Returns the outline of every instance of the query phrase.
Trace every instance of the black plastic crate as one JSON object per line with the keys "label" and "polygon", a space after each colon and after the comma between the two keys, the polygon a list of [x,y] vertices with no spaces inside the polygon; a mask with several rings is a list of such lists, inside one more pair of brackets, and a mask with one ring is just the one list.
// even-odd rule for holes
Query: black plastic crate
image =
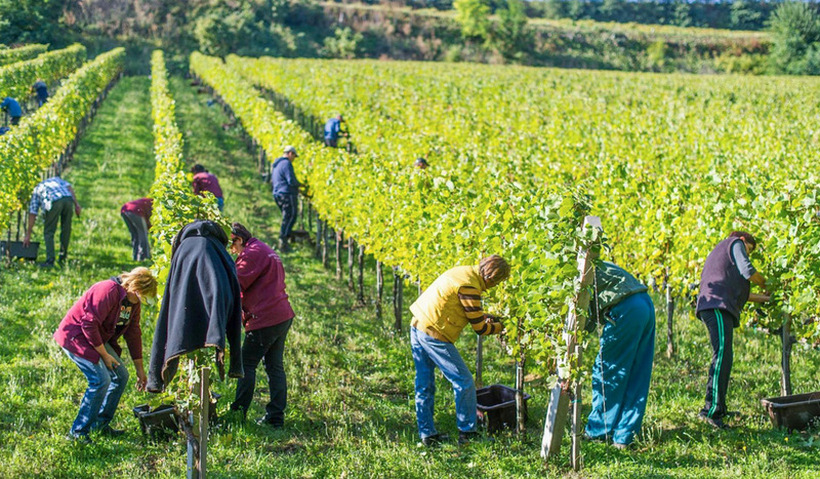
{"label": "black plastic crate", "polygon": [[149,405],[145,404],[133,408],[133,412],[139,421],[141,429],[144,435],[154,440],[159,439],[167,439],[171,437],[180,430],[179,422],[174,405],[162,405],[156,408],[152,411]]}
{"label": "black plastic crate", "polygon": [[[477,389],[477,409],[479,417],[487,427],[488,432],[494,433],[506,428],[514,429],[517,422],[515,396],[516,390],[507,386],[499,384],[489,386]],[[531,395],[524,393],[524,411],[525,419],[527,416],[527,402]]]}
{"label": "black plastic crate", "polygon": [[25,247],[21,241],[14,241],[8,242],[4,241],[0,241],[0,256],[7,256],[9,255],[14,258],[21,258],[29,260],[36,260],[39,247],[39,242],[31,242],[29,246]]}
{"label": "black plastic crate", "polygon": [[812,393],[761,399],[761,403],[767,411],[774,427],[779,428],[785,428],[790,431],[793,430],[805,430],[811,426],[820,427],[820,391]]}

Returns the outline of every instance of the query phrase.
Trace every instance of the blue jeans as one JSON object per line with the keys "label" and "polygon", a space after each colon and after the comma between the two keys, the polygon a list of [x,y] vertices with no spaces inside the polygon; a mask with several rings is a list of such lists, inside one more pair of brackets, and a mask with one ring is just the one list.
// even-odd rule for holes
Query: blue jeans
{"label": "blue jeans", "polygon": [[593,438],[612,438],[614,443],[630,444],[641,427],[645,411],[653,364],[655,333],[655,308],[647,292],[629,296],[614,306],[606,313],[608,321],[603,328],[600,340],[600,350],[593,367],[592,384],[592,408],[586,427],[586,434]]}
{"label": "blue jeans", "polygon": [[275,202],[279,206],[282,213],[282,221],[279,239],[284,242],[288,241],[297,219],[298,211],[298,194],[287,194],[285,195],[274,195]]}
{"label": "blue jeans", "polygon": [[435,366],[440,369],[448,381],[452,384],[455,396],[457,427],[462,432],[472,432],[476,430],[477,414],[476,390],[472,375],[453,344],[435,339],[411,326],[411,348],[416,370],[415,387],[415,404],[419,434],[422,439],[437,434],[434,423]]}
{"label": "blue jeans", "polygon": [[71,434],[77,436],[86,435],[93,429],[99,429],[109,424],[113,417],[121,397],[125,390],[129,376],[127,369],[111,346],[106,343],[104,348],[121,364],[112,371],[108,369],[102,359],[95,363],[75,355],[64,348],[63,349],[70,359],[77,365],[88,381],[88,386],[82,399],[79,411],[71,429]]}

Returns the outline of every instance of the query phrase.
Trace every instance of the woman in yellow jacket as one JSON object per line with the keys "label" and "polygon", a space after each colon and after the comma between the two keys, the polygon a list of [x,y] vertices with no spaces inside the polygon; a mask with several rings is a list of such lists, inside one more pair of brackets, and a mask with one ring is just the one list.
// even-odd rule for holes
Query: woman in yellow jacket
{"label": "woman in yellow jacket", "polygon": [[434,370],[437,366],[451,383],[455,392],[456,413],[460,444],[467,442],[476,434],[476,390],[472,375],[454,345],[464,327],[469,324],[478,335],[500,334],[504,325],[483,313],[480,295],[509,277],[510,267],[504,259],[496,254],[482,259],[478,266],[461,266],[450,269],[437,278],[410,307],[413,317],[411,325],[411,347],[416,370],[415,387],[415,402],[419,434],[424,444],[430,446],[448,439],[447,435],[436,432],[433,419],[435,386]]}

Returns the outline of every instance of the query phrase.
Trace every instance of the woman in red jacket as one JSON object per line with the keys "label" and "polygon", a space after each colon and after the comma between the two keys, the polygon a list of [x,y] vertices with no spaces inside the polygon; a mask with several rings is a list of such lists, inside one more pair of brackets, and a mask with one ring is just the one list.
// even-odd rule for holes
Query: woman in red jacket
{"label": "woman in red jacket", "polygon": [[90,444],[89,433],[92,429],[111,436],[121,435],[123,431],[113,429],[110,424],[118,404],[127,384],[129,374],[120,357],[121,349],[117,342],[120,337],[124,337],[137,374],[137,390],[143,390],[147,379],[143,366],[140,321],[140,305],[141,299],[156,296],[157,280],[146,267],[137,267],[130,272],[95,284],[73,305],[61,322],[53,337],[88,380],[88,386],[83,397],[78,414],[72,426],[69,437]]}
{"label": "woman in red jacket", "polygon": [[287,402],[287,386],[283,360],[285,340],[294,315],[285,290],[285,275],[281,260],[274,250],[261,241],[253,237],[243,225],[234,222],[231,235],[231,251],[237,255],[236,268],[242,296],[243,322],[246,332],[242,350],[244,377],[238,381],[235,401],[230,408],[246,414],[252,400],[255,386],[256,367],[264,357],[270,392],[270,401],[266,407],[266,414],[257,422],[279,428],[284,426],[284,413]]}

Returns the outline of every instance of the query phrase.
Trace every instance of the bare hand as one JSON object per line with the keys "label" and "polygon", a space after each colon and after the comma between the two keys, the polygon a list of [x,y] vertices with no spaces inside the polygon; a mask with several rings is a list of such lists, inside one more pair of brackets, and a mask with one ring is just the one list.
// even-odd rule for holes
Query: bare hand
{"label": "bare hand", "polygon": [[23,246],[27,248],[28,247],[30,246],[30,235],[26,234],[24,237],[23,242]]}
{"label": "bare hand", "polygon": [[137,371],[137,381],[135,385],[137,390],[140,391],[144,391],[146,390],[147,378],[144,372],[145,371]]}
{"label": "bare hand", "polygon": [[80,217],[82,209],[80,205],[78,204],[76,204],[75,207],[75,213],[77,217]]}
{"label": "bare hand", "polygon": [[114,357],[109,354],[102,357],[103,360],[106,366],[109,370],[113,370],[118,367],[120,366],[120,364]]}

